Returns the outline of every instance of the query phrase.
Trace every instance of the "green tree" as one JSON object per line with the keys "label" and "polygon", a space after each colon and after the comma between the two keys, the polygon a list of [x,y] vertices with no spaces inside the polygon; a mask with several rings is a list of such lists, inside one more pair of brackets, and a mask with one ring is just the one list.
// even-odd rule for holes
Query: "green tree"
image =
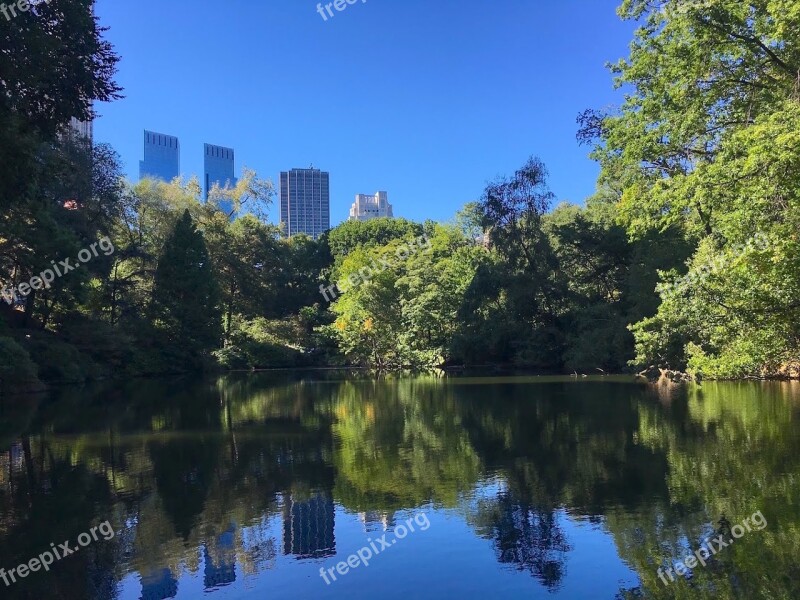
{"label": "green tree", "polygon": [[393,240],[400,239],[410,236],[418,236],[423,234],[423,226],[401,218],[379,218],[366,221],[346,221],[326,233],[326,238],[331,254],[337,265],[351,252],[360,246],[384,246]]}
{"label": "green tree", "polygon": [[404,327],[400,337],[413,353],[417,364],[437,366],[453,362],[461,362],[463,357],[458,354],[456,338],[461,330],[462,324],[464,299],[480,266],[489,262],[488,251],[475,243],[473,239],[464,237],[463,231],[451,226],[437,226],[434,234],[428,241],[429,247],[428,251],[414,253],[408,259],[406,275],[396,282],[403,298],[401,303]]}
{"label": "green tree", "polygon": [[105,29],[100,27],[93,11],[94,0],[51,0],[36,7],[36,11],[19,12],[14,19],[0,19],[0,49],[3,55],[14,57],[0,62],[0,113],[4,116],[15,115],[21,119],[17,123],[31,126],[49,138],[53,137],[73,118],[87,120],[94,116],[92,101],[109,101],[119,98],[121,89],[113,80],[119,58],[113,51],[112,45],[101,37]]}
{"label": "green tree", "polygon": [[220,328],[219,295],[218,285],[202,232],[198,231],[187,209],[176,224],[171,235],[166,241],[155,272],[153,298],[153,309],[157,325],[166,335],[166,339],[171,349],[178,353],[185,350],[193,357],[218,346],[221,333]]}
{"label": "green tree", "polygon": [[657,5],[643,0],[626,0],[619,9],[623,18],[641,20],[629,58],[613,66],[618,85],[632,89],[619,111],[607,115],[589,111],[581,116],[581,139],[596,141],[594,155],[602,165],[601,182],[616,182],[622,190],[619,206],[622,218],[634,239],[644,239],[654,231],[680,230],[696,249],[685,268],[663,270],[660,289],[661,305],[657,314],[639,321],[633,328],[637,343],[636,363],[689,369],[697,374],[714,377],[787,375],[800,359],[800,336],[796,326],[800,301],[798,282],[798,165],[800,161],[800,88],[797,81],[800,70],[800,8],[791,0],[757,0],[746,3],[729,0],[690,2],[672,0]]}
{"label": "green tree", "polygon": [[487,186],[478,206],[482,218],[481,223],[489,238],[497,262],[479,270],[467,296],[468,312],[478,317],[471,327],[465,347],[481,347],[487,350],[483,356],[488,360],[549,369],[560,368],[565,333],[558,327],[558,317],[565,311],[566,285],[550,240],[543,227],[543,220],[555,197],[547,183],[547,169],[540,159],[532,157],[511,177],[503,177]]}

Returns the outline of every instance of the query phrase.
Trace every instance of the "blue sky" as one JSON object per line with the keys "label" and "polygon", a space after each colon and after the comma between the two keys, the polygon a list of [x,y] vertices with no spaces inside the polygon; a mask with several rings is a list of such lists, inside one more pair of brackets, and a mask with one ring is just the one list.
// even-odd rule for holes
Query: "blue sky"
{"label": "blue sky", "polygon": [[[449,220],[464,203],[477,199],[487,181],[520,167],[529,155],[539,155],[549,167],[551,188],[560,200],[580,202],[593,192],[598,169],[575,139],[577,114],[586,108],[600,108],[621,102],[604,63],[626,56],[634,25],[620,21],[614,12],[619,0],[369,0],[351,5],[324,22],[312,0],[140,0],[132,4],[115,0],[98,0],[96,11],[121,59],[117,81],[125,88],[123,101],[97,105],[96,141],[109,143],[121,154],[127,175],[136,181],[144,128],[178,136],[182,146],[181,169],[185,175],[202,174],[203,142],[235,147],[237,173],[246,165],[277,184],[279,171],[312,165],[331,172],[331,224],[345,220],[355,194],[387,190],[396,215],[414,219]],[[273,204],[273,221],[278,219],[278,206]]]}

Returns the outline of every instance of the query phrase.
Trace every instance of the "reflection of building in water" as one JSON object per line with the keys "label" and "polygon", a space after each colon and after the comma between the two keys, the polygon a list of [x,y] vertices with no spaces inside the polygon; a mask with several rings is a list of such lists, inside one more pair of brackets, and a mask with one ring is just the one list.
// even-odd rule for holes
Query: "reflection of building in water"
{"label": "reflection of building in water", "polygon": [[335,513],[333,500],[320,492],[304,501],[296,501],[293,496],[289,495],[284,504],[284,555],[294,554],[298,558],[323,557],[335,555],[334,521]]}
{"label": "reflection of building in water", "polygon": [[142,591],[141,600],[163,600],[175,597],[178,591],[178,583],[170,569],[166,568],[153,571],[145,575],[141,575],[141,579]]}
{"label": "reflection of building in water", "polygon": [[11,467],[12,471],[22,471],[24,464],[24,451],[23,446],[21,442],[16,442],[11,445],[10,451],[10,455]]}
{"label": "reflection of building in water", "polygon": [[0,489],[4,488],[10,491],[12,488],[12,475],[16,472],[22,472],[24,465],[24,452],[21,442],[15,442],[10,446],[9,450],[0,453]]}
{"label": "reflection of building in water", "polygon": [[10,493],[11,487],[11,465],[10,452],[2,452],[0,455],[0,488],[6,488]]}
{"label": "reflection of building in water", "polygon": [[228,530],[218,536],[214,542],[204,544],[204,587],[211,588],[227,585],[234,582],[236,578],[235,568],[236,564],[236,529],[233,524]]}
{"label": "reflection of building in water", "polygon": [[386,531],[395,526],[395,518],[393,512],[369,511],[365,512],[359,513],[359,518],[364,526],[366,532],[382,531]]}

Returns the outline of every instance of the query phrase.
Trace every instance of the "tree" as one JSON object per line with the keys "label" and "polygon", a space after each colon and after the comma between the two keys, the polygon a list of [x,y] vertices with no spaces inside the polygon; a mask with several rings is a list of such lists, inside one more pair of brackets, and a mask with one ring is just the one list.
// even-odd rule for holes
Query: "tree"
{"label": "tree", "polygon": [[474,238],[464,236],[461,230],[453,226],[437,226],[434,234],[429,241],[429,251],[412,253],[407,262],[407,273],[396,284],[403,297],[401,305],[404,324],[400,339],[414,354],[416,363],[437,366],[462,360],[453,341],[462,329],[462,317],[467,316],[462,312],[465,296],[471,285],[480,266],[489,262],[488,251],[474,243]]}
{"label": "tree", "polygon": [[250,214],[231,222],[226,219],[217,219],[209,232],[209,248],[221,288],[221,298],[224,315],[224,329],[226,341],[230,338],[233,318],[236,314],[248,319],[264,315],[275,316],[282,262],[277,228],[266,225]]}
{"label": "tree", "polygon": [[484,348],[492,350],[485,356],[498,361],[550,369],[560,368],[560,357],[563,351],[563,332],[558,329],[557,319],[564,311],[566,294],[565,283],[549,238],[543,228],[543,219],[555,197],[547,185],[547,169],[540,159],[532,157],[511,177],[503,177],[487,186],[477,208],[482,216],[481,223],[489,238],[497,262],[479,270],[466,295],[469,312],[480,317],[469,325],[471,342],[463,346],[467,349],[480,339],[485,340]]}
{"label": "tree", "polygon": [[800,11],[794,0],[755,0],[744,3],[737,0],[669,0],[657,3],[646,0],[625,0],[618,11],[622,18],[642,21],[631,47],[631,56],[612,66],[617,87],[627,86],[632,89],[619,111],[605,114],[590,110],[580,116],[580,140],[595,144],[594,155],[603,168],[601,182],[614,182],[623,188],[622,206],[632,232],[641,233],[649,228],[681,222],[701,236],[715,232],[725,211],[718,201],[719,188],[700,182],[696,176],[717,159],[724,145],[735,132],[751,126],[760,115],[768,114],[786,98],[798,99],[798,73],[800,69],[800,46],[798,42]]}
{"label": "tree", "polygon": [[[94,241],[109,223],[100,219],[101,211],[94,210],[114,195],[112,190],[100,191],[101,181],[93,176],[104,171],[115,174],[114,157],[99,148],[94,149],[63,134],[72,117],[86,121],[93,117],[93,102],[117,99],[121,90],[113,79],[118,59],[92,12],[93,0],[53,0],[36,4],[36,11],[20,11],[14,19],[0,18],[0,72],[0,258],[0,279],[16,284],[37,274],[53,260],[63,259]],[[58,295],[70,305],[89,278],[81,275],[59,283],[52,293],[32,293],[25,300],[26,326],[34,325],[33,316],[41,317],[40,323],[46,324]],[[73,199],[82,210],[67,211],[64,204]],[[99,160],[106,168],[94,168],[93,160]]]}
{"label": "tree", "polygon": [[383,246],[394,240],[401,239],[410,235],[415,237],[423,234],[423,226],[401,218],[377,218],[366,221],[346,221],[329,231],[326,235],[327,242],[332,256],[338,266],[348,254],[360,246]]}
{"label": "tree", "polygon": [[167,240],[159,260],[155,275],[153,297],[153,309],[157,325],[163,330],[172,349],[177,352],[186,350],[192,357],[218,346],[220,335],[220,321],[218,285],[202,233],[198,231],[187,209],[176,224],[171,235]]}
{"label": "tree", "polygon": [[685,268],[663,271],[659,313],[633,325],[637,343],[637,364],[684,368],[709,377],[735,377],[785,374],[800,361],[800,331],[796,328],[800,307],[798,233],[800,142],[800,7],[792,0],[705,0],[701,2],[625,0],[619,10],[623,18],[641,20],[629,57],[612,67],[619,85],[632,89],[619,111],[606,114],[589,111],[581,116],[581,140],[595,142],[593,155],[601,162],[601,182],[614,182],[622,191],[619,206],[622,219],[633,239],[644,239],[656,232],[679,231],[696,249]]}
{"label": "tree", "polygon": [[94,117],[93,101],[109,101],[120,98],[121,89],[113,80],[119,58],[113,51],[112,45],[101,37],[106,29],[99,26],[93,11],[94,0],[50,0],[36,4],[36,11],[19,12],[14,19],[0,19],[0,53],[10,58],[0,61],[0,116],[3,121],[0,131],[10,134],[11,147],[1,144],[13,157],[14,141],[17,133],[25,134],[29,127],[51,140],[74,118],[86,121]]}
{"label": "tree", "polygon": [[502,178],[488,185],[479,203],[484,230],[489,232],[490,239],[493,245],[504,257],[510,268],[532,274],[537,274],[551,266],[542,261],[550,256],[547,246],[547,239],[541,228],[542,217],[550,209],[554,196],[547,184],[547,169],[540,159],[532,157],[510,178]]}

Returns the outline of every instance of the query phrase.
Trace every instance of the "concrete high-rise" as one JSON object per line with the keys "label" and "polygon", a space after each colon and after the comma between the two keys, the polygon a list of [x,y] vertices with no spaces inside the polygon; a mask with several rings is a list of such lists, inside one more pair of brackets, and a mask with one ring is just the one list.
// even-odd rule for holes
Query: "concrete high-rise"
{"label": "concrete high-rise", "polygon": [[290,237],[301,233],[306,234],[315,239],[330,228],[330,206],[329,173],[313,168],[306,169],[293,169],[287,172],[280,172],[280,216],[284,229],[284,235]]}
{"label": "concrete high-rise", "polygon": [[234,156],[234,149],[210,144],[204,144],[204,198],[207,200],[212,187],[216,184],[223,188],[233,187],[236,185]]}
{"label": "concrete high-rise", "polygon": [[392,207],[388,202],[388,194],[384,191],[380,191],[373,195],[360,194],[356,195],[355,201],[350,210],[349,220],[358,221],[364,221],[376,218],[385,217],[393,217],[393,211]]}
{"label": "concrete high-rise", "polygon": [[73,117],[70,122],[69,130],[71,135],[84,139],[91,143],[93,142],[93,120],[83,121],[77,119]]}
{"label": "concrete high-rise", "polygon": [[144,130],[144,160],[140,161],[139,179],[150,178],[158,179],[168,182],[180,175],[180,145],[177,137]]}

